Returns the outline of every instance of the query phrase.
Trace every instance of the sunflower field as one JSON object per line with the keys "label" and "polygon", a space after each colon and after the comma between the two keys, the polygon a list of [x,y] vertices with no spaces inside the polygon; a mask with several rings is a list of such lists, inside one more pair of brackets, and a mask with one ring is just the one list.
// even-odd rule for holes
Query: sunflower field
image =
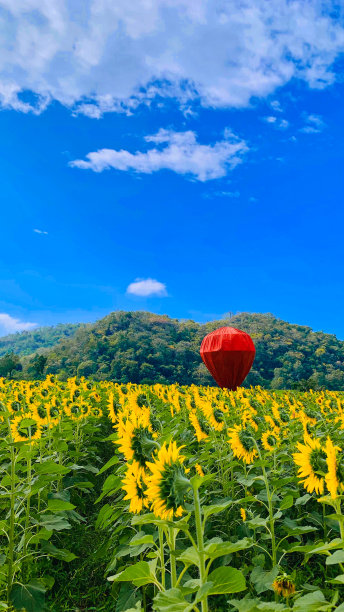
{"label": "sunflower field", "polygon": [[178,612],[237,611],[344,611],[344,516],[341,509],[344,492],[344,394],[335,392],[272,392],[257,388],[230,391],[212,387],[117,384],[73,378],[64,383],[49,375],[44,381],[0,381],[0,610],[35,612],[136,611]]}

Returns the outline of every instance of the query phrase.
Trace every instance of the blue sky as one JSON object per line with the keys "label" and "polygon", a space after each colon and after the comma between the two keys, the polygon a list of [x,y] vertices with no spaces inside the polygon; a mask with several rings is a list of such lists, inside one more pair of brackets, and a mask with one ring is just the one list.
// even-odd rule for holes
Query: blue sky
{"label": "blue sky", "polygon": [[342,60],[344,49],[344,24],[336,3],[271,1],[231,2],[153,2],[144,8],[143,3],[73,2],[42,5],[34,0],[13,4],[0,0],[0,19],[4,33],[0,63],[1,196],[2,200],[0,311],[0,334],[60,322],[93,321],[117,309],[144,310],[202,321],[219,318],[226,312],[271,312],[280,318],[344,337],[343,304],[343,105]]}

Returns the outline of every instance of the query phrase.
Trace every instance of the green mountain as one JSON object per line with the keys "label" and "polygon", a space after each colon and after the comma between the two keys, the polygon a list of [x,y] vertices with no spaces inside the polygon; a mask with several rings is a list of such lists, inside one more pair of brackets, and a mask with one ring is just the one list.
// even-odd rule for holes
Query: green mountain
{"label": "green mountain", "polygon": [[[12,346],[9,337],[5,338],[7,352],[12,350],[22,354],[27,353],[32,342],[36,343],[33,353],[39,349],[40,355],[20,356],[22,371],[15,371],[13,376],[29,378],[44,373],[58,374],[60,378],[78,375],[83,375],[99,380],[113,380],[121,382],[148,383],[215,384],[201,360],[198,349],[205,334],[221,326],[228,325],[244,330],[252,336],[256,347],[256,357],[251,371],[245,382],[246,385],[261,385],[267,388],[323,389],[344,390],[344,342],[339,340],[333,335],[312,331],[309,327],[290,324],[269,314],[258,314],[242,313],[225,320],[201,324],[188,320],[179,320],[146,312],[114,312],[93,324],[79,326],[60,326],[14,335]],[[53,333],[57,342],[53,347]],[[38,333],[34,340],[29,338]],[[39,344],[39,334],[43,336]]]}
{"label": "green mountain", "polygon": [[19,333],[11,334],[0,338],[0,357],[10,352],[20,355],[29,355],[42,348],[49,348],[55,345],[61,339],[71,337],[82,324],[77,323],[75,324],[61,324],[49,327],[43,327],[30,331],[26,331]]}
{"label": "green mountain", "polygon": [[[199,347],[204,336],[218,327],[230,325],[248,332],[252,337],[256,347],[256,359],[244,385],[260,385],[266,388],[279,389],[318,389],[322,388],[344,390],[344,343],[333,335],[313,331],[308,327],[288,323],[268,314],[241,313],[230,318],[203,324],[153,314],[149,312],[114,312],[93,324],[81,325],[75,324],[46,327],[33,331],[0,338],[0,356],[7,353],[6,357],[0,358],[0,375],[11,374],[17,378],[27,378],[40,377],[47,373],[58,374],[61,379],[70,376],[87,376],[99,380],[115,380],[119,382],[150,383],[215,384],[200,358]],[[7,354],[12,352],[17,354],[12,361]]]}

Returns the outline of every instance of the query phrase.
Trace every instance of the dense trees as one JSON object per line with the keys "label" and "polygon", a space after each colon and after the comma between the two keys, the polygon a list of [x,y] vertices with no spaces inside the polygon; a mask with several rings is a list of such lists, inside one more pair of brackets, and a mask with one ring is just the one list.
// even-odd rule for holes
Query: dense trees
{"label": "dense trees", "polygon": [[[200,359],[199,348],[204,335],[222,325],[230,325],[248,332],[253,338],[256,348],[256,357],[251,371],[245,382],[246,385],[261,385],[267,388],[293,388],[301,390],[311,388],[344,389],[344,343],[332,335],[312,331],[309,327],[293,325],[267,314],[242,313],[221,321],[216,321],[202,325],[192,321],[178,320],[145,312],[114,312],[96,323],[78,327],[68,326],[69,334],[62,328],[59,342],[49,348],[44,348],[47,336],[58,338],[58,327],[40,330],[43,340],[39,353],[26,357],[21,357],[23,372],[12,371],[16,377],[40,378],[47,373],[58,374],[60,378],[83,375],[99,380],[115,380],[121,382],[152,383],[215,384]],[[23,345],[26,351],[30,343],[30,335],[37,332],[25,332],[25,343],[20,340],[22,334],[14,336],[16,342],[12,347],[8,339],[2,339],[9,349],[20,354]]]}
{"label": "dense trees", "polygon": [[80,324],[61,324],[51,327],[44,327],[36,329],[32,331],[26,331],[19,333],[13,334],[0,338],[0,357],[9,352],[12,352],[24,355],[30,355],[43,347],[50,347],[56,344],[62,337],[71,337],[80,326]]}
{"label": "dense trees", "polygon": [[11,378],[12,374],[22,370],[22,365],[21,365],[19,356],[12,352],[4,355],[0,360],[0,377],[6,377]]}

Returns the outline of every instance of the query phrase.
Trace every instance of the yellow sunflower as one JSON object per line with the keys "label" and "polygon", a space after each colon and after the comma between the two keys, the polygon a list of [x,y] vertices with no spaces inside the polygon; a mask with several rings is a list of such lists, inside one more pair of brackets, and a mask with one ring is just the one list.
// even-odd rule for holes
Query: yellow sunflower
{"label": "yellow sunflower", "polygon": [[126,494],[123,500],[130,500],[129,510],[133,513],[140,513],[144,507],[147,508],[149,504],[145,495],[147,476],[144,468],[140,466],[138,462],[134,461],[132,464],[128,464],[125,477],[122,482],[122,487]]}
{"label": "yellow sunflower", "polygon": [[197,473],[200,477],[204,477],[204,475],[205,475],[203,470],[200,464],[196,462],[195,467]]}
{"label": "yellow sunflower", "polygon": [[246,512],[247,511],[243,508],[240,508],[240,514],[243,522],[245,522],[247,517]]}
{"label": "yellow sunflower", "polygon": [[111,391],[109,395],[109,396],[107,404],[110,420],[114,423],[117,421],[117,417],[114,399],[114,395],[112,391]]}
{"label": "yellow sunflower", "polygon": [[151,431],[151,426],[147,424],[147,420],[146,417],[142,418],[136,414],[131,414],[124,424],[122,420],[118,423],[117,430],[120,434],[120,438],[114,442],[119,445],[119,451],[122,452],[126,460],[129,461],[135,460],[143,467],[145,467],[147,460],[151,459],[153,451],[155,448],[159,447],[158,443],[154,440],[154,436]]}
{"label": "yellow sunflower", "polygon": [[156,516],[164,520],[171,520],[175,517],[179,517],[183,514],[185,494],[190,485],[186,477],[187,471],[184,466],[185,457],[180,454],[181,447],[178,448],[176,442],[170,442],[168,446],[164,443],[153,462],[148,462],[147,466],[150,470],[152,474],[148,477],[147,484],[147,496],[152,510]]}
{"label": "yellow sunflower", "polygon": [[195,434],[197,438],[198,443],[199,442],[204,439],[208,438],[208,434],[204,431],[198,419],[195,411],[191,411],[190,413],[189,411],[189,419],[195,430]]}
{"label": "yellow sunflower", "polygon": [[26,414],[15,416],[13,419],[10,426],[12,438],[14,442],[32,442],[39,439],[41,436],[41,427],[39,423],[34,419],[32,413],[24,413]]}
{"label": "yellow sunflower", "polygon": [[293,458],[296,465],[299,466],[298,477],[301,479],[306,490],[310,493],[314,491],[319,495],[324,494],[325,474],[327,470],[326,458],[326,454],[319,440],[308,436],[304,443],[306,444],[297,443],[297,448],[299,452],[293,454]]}
{"label": "yellow sunflower", "polygon": [[332,499],[336,499],[338,495],[344,493],[344,485],[341,481],[340,477],[338,461],[338,453],[341,452],[341,448],[334,445],[331,439],[328,436],[325,447],[327,458],[327,463],[328,471],[325,477],[326,485]]}
{"label": "yellow sunflower", "polygon": [[228,430],[229,443],[233,452],[234,456],[248,464],[252,463],[255,457],[258,455],[257,450],[254,445],[253,439],[248,430],[240,427],[239,425],[236,425]]}
{"label": "yellow sunflower", "polygon": [[269,452],[273,452],[274,451],[279,447],[280,443],[280,438],[276,430],[268,430],[262,434],[261,442],[264,449]]}

